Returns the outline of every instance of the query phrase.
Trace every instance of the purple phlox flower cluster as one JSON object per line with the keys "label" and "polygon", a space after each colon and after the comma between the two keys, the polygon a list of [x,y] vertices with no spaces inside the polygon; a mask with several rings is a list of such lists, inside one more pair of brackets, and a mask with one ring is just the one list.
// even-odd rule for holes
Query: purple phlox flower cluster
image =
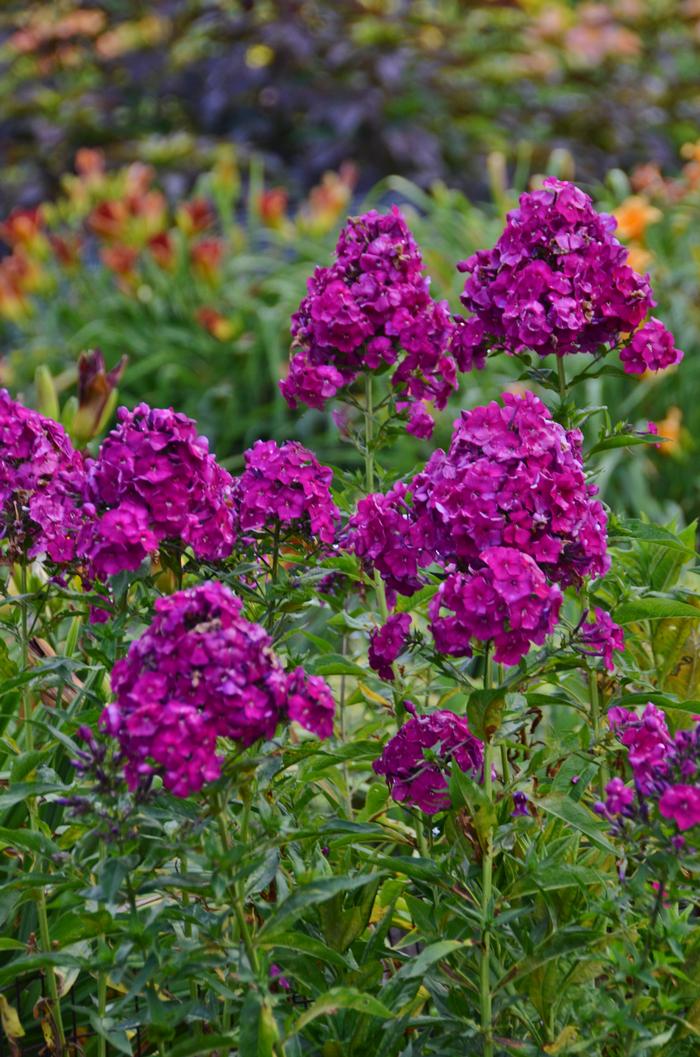
{"label": "purple phlox flower cluster", "polygon": [[276,524],[315,536],[324,544],[333,543],[340,514],[331,497],[332,470],[320,464],[314,455],[299,443],[292,441],[279,445],[272,441],[259,440],[245,454],[245,470],[235,483],[235,502],[238,526],[242,534],[254,531],[272,531]]}
{"label": "purple phlox flower cluster", "polygon": [[13,400],[5,390],[0,390],[0,538],[8,541],[14,558],[26,553],[30,558],[45,552],[57,564],[65,564],[75,559],[78,534],[82,523],[81,498],[84,487],[84,465],[82,455],[74,449],[68,436],[61,425]]}
{"label": "purple phlox flower cluster", "polygon": [[672,839],[673,846],[680,851],[687,839],[680,834],[700,825],[700,724],[696,716],[694,728],[679,730],[673,737],[669,732],[664,713],[650,702],[640,715],[620,707],[611,708],[608,713],[610,725],[619,740],[628,749],[628,761],[632,771],[633,785],[627,785],[619,778],[614,778],[606,787],[606,800],[595,806],[600,815],[614,821],[622,832],[625,819],[649,821],[651,809],[655,804],[660,815],[676,824],[678,832]]}
{"label": "purple phlox flower cluster", "polygon": [[416,807],[428,814],[450,809],[451,803],[448,788],[448,776],[453,762],[465,773],[480,781],[483,777],[483,743],[470,732],[466,718],[445,710],[439,710],[429,715],[416,715],[413,707],[406,701],[406,707],[414,714],[386,744],[380,758],[374,762],[373,767],[376,773],[385,777],[392,797],[396,802]]}
{"label": "purple phlox flower cluster", "polygon": [[[484,550],[479,561],[467,572],[456,571],[449,574],[430,603],[431,629],[438,652],[455,656],[471,656],[473,639],[482,642],[493,641],[495,646],[494,658],[499,663],[516,664],[528,651],[531,644],[541,645],[555,626],[563,596],[558,586],[548,584],[545,575],[532,558],[514,548],[492,547]],[[445,609],[450,615],[441,615]]]}
{"label": "purple phlox flower cluster", "polygon": [[209,451],[207,439],[198,435],[195,422],[171,409],[152,409],[143,402],[132,411],[122,407],[117,412],[118,423],[102,443],[97,459],[88,462],[87,514],[92,517],[81,534],[80,545],[93,575],[103,578],[124,570],[133,570],[165,540],[174,540],[191,547],[198,558],[216,561],[229,556],[234,543],[232,479]]}
{"label": "purple phlox flower cluster", "polygon": [[370,666],[384,679],[388,681],[394,681],[394,675],[392,664],[404,649],[409,633],[412,619],[409,613],[400,613],[390,617],[384,625],[371,631],[368,657]]}
{"label": "purple phlox flower cluster", "polygon": [[627,346],[620,351],[620,358],[626,372],[632,374],[642,374],[647,371],[657,372],[682,361],[684,353],[675,347],[674,337],[658,319],[652,318],[635,332]]}
{"label": "purple phlox flower cluster", "polygon": [[126,759],[125,776],[132,789],[146,776],[160,772],[166,787],[177,796],[186,796],[219,777],[223,760],[215,751],[218,737],[227,737],[247,747],[259,738],[271,738],[281,720],[291,718],[323,737],[331,733],[333,701],[327,685],[318,677],[306,678],[301,668],[287,675],[272,651],[271,640],[263,628],[242,618],[240,600],[221,584],[210,582],[156,600],[154,619],[143,635],[130,646],[127,656],[114,666],[112,685],[116,700],[105,708],[100,722],[107,732],[117,738]]}
{"label": "purple phlox flower cluster", "polygon": [[611,672],[615,670],[614,651],[622,651],[624,647],[624,633],[621,627],[614,623],[609,614],[596,606],[594,613],[593,620],[582,623],[578,630],[578,637],[581,644],[580,651],[590,656],[602,658],[606,669]]}
{"label": "purple phlox flower cluster", "polygon": [[[456,368],[449,346],[453,328],[447,303],[433,300],[418,247],[400,211],[395,206],[385,215],[373,211],[348,220],[339,237],[332,266],[317,268],[308,281],[308,293],[293,316],[291,328],[295,349],[287,376],[280,389],[292,409],[300,403],[321,409],[339,390],[353,383],[361,372],[392,366],[391,384],[406,404],[431,401],[441,409],[456,386]],[[423,408],[409,417],[412,431],[421,437],[427,435],[429,413]]]}
{"label": "purple phlox flower cluster", "polygon": [[408,486],[400,481],[386,494],[374,493],[360,500],[356,512],[349,522],[344,544],[370,568],[378,571],[388,587],[390,604],[396,593],[411,597],[421,586],[419,569],[431,564],[436,558],[431,525],[423,518],[419,523],[408,500]]}
{"label": "purple phlox flower cluster", "polygon": [[452,348],[460,370],[482,365],[488,348],[497,347],[512,355],[531,349],[541,356],[549,354],[596,353],[603,346],[617,347],[624,336],[637,328],[654,304],[648,277],[639,275],[627,263],[628,251],[614,235],[616,219],[596,211],[589,196],[570,183],[547,177],[541,189],[522,194],[518,207],[508,214],[504,230],[492,250],[480,250],[457,267],[467,275],[461,300],[472,317],[460,323]]}
{"label": "purple phlox flower cluster", "polygon": [[612,707],[608,712],[609,723],[619,740],[628,749],[628,761],[637,784],[643,792],[650,791],[658,773],[667,770],[669,755],[674,744],[673,739],[669,733],[664,712],[649,702],[641,715],[619,707]]}
{"label": "purple phlox flower cluster", "polygon": [[464,569],[488,547],[513,547],[534,558],[549,578],[563,585],[578,584],[586,576],[601,576],[609,569],[605,511],[594,497],[598,489],[586,481],[581,451],[582,437],[578,430],[567,431],[553,420],[544,404],[529,391],[521,395],[504,393],[501,400],[462,413],[455,426],[449,451],[436,450],[423,471],[412,482],[414,517],[419,524],[426,524],[422,536],[434,539],[435,551],[443,565],[451,561]]}

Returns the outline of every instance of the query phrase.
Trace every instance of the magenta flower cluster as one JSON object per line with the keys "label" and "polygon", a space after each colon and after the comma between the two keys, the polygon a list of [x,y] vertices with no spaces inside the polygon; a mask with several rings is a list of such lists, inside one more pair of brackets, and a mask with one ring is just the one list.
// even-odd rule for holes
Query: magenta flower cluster
{"label": "magenta flower cluster", "polygon": [[241,617],[242,602],[223,585],[211,582],[156,600],[154,620],[142,636],[130,646],[127,656],[116,664],[111,678],[116,700],[105,708],[101,721],[103,728],[118,740],[126,760],[125,775],[131,789],[154,773],[161,774],[165,787],[178,796],[187,796],[219,777],[223,760],[216,752],[217,739],[225,736],[246,747],[261,738],[271,738],[281,720],[295,720],[322,738],[332,734],[334,703],[329,687],[319,677],[307,677],[300,668],[287,675],[273,653],[270,638],[262,627]]}
{"label": "magenta flower cluster", "polygon": [[522,194],[517,208],[508,214],[505,228],[492,250],[480,250],[457,267],[467,275],[461,300],[472,316],[459,324],[453,348],[460,369],[482,366],[488,349],[502,349],[512,355],[532,349],[539,355],[581,353],[595,354],[603,347],[618,348],[626,336],[637,328],[654,304],[648,277],[639,275],[627,263],[628,250],[614,237],[616,219],[596,211],[590,198],[573,184],[547,177],[541,189]]}
{"label": "magenta flower cluster", "polygon": [[427,715],[417,715],[411,702],[404,702],[412,716],[386,744],[380,757],[373,764],[374,771],[386,779],[392,798],[398,803],[416,807],[428,815],[451,808],[451,800],[448,790],[450,770],[453,765],[478,781],[483,780],[483,743],[470,732],[466,718],[445,710],[439,710]]}
{"label": "magenta flower cluster", "polygon": [[[433,631],[439,651],[460,655],[470,655],[470,639],[498,641],[498,659],[515,664],[532,643],[539,644],[554,627],[562,598],[557,586],[580,585],[584,578],[602,576],[609,567],[606,512],[595,497],[596,487],[586,481],[581,451],[582,438],[579,430],[566,431],[531,392],[520,395],[504,393],[502,403],[494,402],[464,413],[456,423],[449,451],[436,450],[423,471],[407,484],[400,483],[385,495],[373,494],[362,500],[349,523],[345,545],[385,580],[391,603],[397,593],[410,596],[422,586],[422,571],[430,566],[449,573],[432,605]],[[606,659],[618,640],[613,633],[609,648],[600,642],[604,632],[599,622],[596,631],[582,633],[588,652],[602,650]]]}
{"label": "magenta flower cluster", "polygon": [[501,405],[496,401],[462,413],[455,426],[449,451],[437,450],[411,485],[415,515],[429,523],[424,536],[432,530],[436,555],[442,563],[453,562],[464,569],[488,547],[513,547],[534,558],[550,579],[563,585],[579,584],[585,576],[602,576],[609,567],[606,532],[607,522],[602,505],[593,498],[598,490],[586,481],[581,450],[582,436],[579,430],[567,431],[552,419],[550,412],[533,393],[503,393]]}
{"label": "magenta flower cluster", "polygon": [[344,541],[347,548],[355,554],[371,569],[379,572],[389,591],[392,601],[397,593],[411,597],[421,586],[419,569],[431,564],[435,557],[431,528],[424,537],[424,524],[417,522],[409,497],[408,486],[399,481],[387,494],[373,493],[358,502],[356,513],[350,519]]}
{"label": "magenta flower cluster", "polygon": [[101,445],[97,459],[88,461],[85,514],[87,519],[79,541],[92,575],[102,579],[125,570],[133,570],[166,539],[192,548],[198,558],[213,560],[225,558],[231,553],[234,542],[232,479],[209,452],[207,439],[198,435],[195,423],[184,415],[171,410],[152,409],[142,402],[133,412],[121,407],[118,412],[118,423]]}
{"label": "magenta flower cluster", "polygon": [[669,732],[664,713],[649,702],[640,715],[620,707],[610,709],[608,715],[611,727],[627,750],[627,760],[632,771],[633,785],[627,785],[618,777],[606,785],[606,800],[595,806],[600,815],[614,821],[617,832],[624,834],[626,822],[652,823],[656,813],[676,825],[672,842],[676,850],[681,850],[687,842],[687,832],[700,825],[700,717],[694,717],[694,726],[688,730],[678,730],[674,737]]}
{"label": "magenta flower cluster", "polygon": [[80,498],[84,489],[84,466],[82,456],[76,451],[62,426],[11,399],[6,390],[0,390],[0,538],[8,541],[11,557],[18,559],[24,554],[31,558],[44,552],[55,563],[71,562],[76,555],[77,539],[81,524]]}
{"label": "magenta flower cluster", "polygon": [[625,372],[633,374],[642,374],[647,371],[656,372],[681,362],[684,353],[676,348],[673,336],[657,318],[652,318],[635,332],[628,345],[621,350],[620,356]]}
{"label": "magenta flower cluster", "polygon": [[394,614],[382,627],[370,631],[370,641],[368,655],[369,665],[384,679],[388,681],[394,681],[394,673],[392,665],[404,649],[409,635],[412,619],[409,613]]}
{"label": "magenta flower cluster", "polygon": [[436,302],[431,296],[420,251],[400,211],[395,207],[385,216],[373,211],[349,220],[339,236],[332,266],[317,268],[308,281],[308,292],[291,320],[294,345],[288,376],[281,384],[281,390],[291,408],[301,404],[320,409],[343,388],[353,383],[361,372],[392,367],[391,383],[404,408],[409,410],[409,429],[420,436],[428,436],[433,424],[423,402],[430,401],[442,409],[456,384],[456,366],[449,349],[453,329],[447,302]]}
{"label": "magenta flower cluster", "polygon": [[[453,572],[444,580],[430,605],[431,628],[437,650],[446,655],[471,656],[473,639],[484,643],[493,641],[495,647],[494,658],[499,663],[516,664],[533,644],[541,645],[555,626],[563,596],[558,586],[548,584],[545,575],[532,558],[512,548],[494,547],[484,549],[480,558],[467,573]],[[445,609],[450,615],[441,615]]]}
{"label": "magenta flower cluster", "polygon": [[602,658],[606,669],[611,672],[615,670],[614,652],[624,650],[624,634],[622,628],[615,623],[607,612],[599,608],[595,608],[592,620],[584,621],[578,629],[578,636],[581,645],[577,647],[581,652],[589,656]]}
{"label": "magenta flower cluster", "polygon": [[331,496],[332,470],[320,464],[314,455],[299,443],[292,441],[279,445],[272,441],[259,440],[245,454],[245,470],[235,483],[236,520],[241,534],[274,530],[276,525],[315,537],[324,544],[333,544],[340,513]]}

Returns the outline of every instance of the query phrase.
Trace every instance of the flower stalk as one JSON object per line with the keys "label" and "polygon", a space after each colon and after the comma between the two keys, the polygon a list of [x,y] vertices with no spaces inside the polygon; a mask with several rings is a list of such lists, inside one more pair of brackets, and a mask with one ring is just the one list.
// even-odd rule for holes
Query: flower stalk
{"label": "flower stalk", "polygon": [[[28,592],[27,559],[23,556],[20,566],[20,630],[22,671],[27,673],[29,665],[29,633],[28,629],[29,617],[27,596]],[[56,1030],[58,1046],[57,1053],[59,1057],[64,1054],[66,1045],[57,977],[53,965],[47,965],[45,972]],[[47,909],[45,888],[40,884],[36,904],[41,950],[46,953],[51,953],[52,949]],[[22,692],[22,707],[21,714],[24,720],[26,752],[30,755],[34,750],[33,727],[31,696],[26,687]],[[40,833],[38,806],[35,798],[31,797],[27,802],[31,832]]]}
{"label": "flower stalk", "polygon": [[[368,371],[365,375],[365,410],[364,414],[365,432],[365,477],[367,494],[371,494],[375,489],[374,442],[374,406],[373,377]],[[384,625],[388,619],[388,608],[384,583],[379,572],[375,571],[374,577],[376,593],[381,619]]]}
{"label": "flower stalk", "polygon": [[[493,737],[487,733],[484,741],[483,786],[488,811],[486,837],[486,846],[483,853],[482,864],[482,898],[481,903],[482,925],[482,936],[480,970],[480,1002],[481,1024],[484,1041],[484,1057],[493,1057],[492,995],[491,990],[491,917],[493,862],[494,855],[493,840],[493,826],[491,817],[493,806],[493,783],[492,776],[494,749]],[[483,687],[485,691],[492,688],[492,662],[490,644],[485,647]]]}

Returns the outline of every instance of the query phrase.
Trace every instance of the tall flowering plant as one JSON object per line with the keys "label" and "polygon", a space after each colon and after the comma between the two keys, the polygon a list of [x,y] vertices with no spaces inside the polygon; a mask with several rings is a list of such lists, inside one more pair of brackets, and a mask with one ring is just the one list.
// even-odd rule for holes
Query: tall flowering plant
{"label": "tall flowering plant", "polygon": [[[694,593],[695,530],[625,519],[606,507],[602,468],[610,448],[662,442],[656,434],[609,428],[607,409],[577,403],[592,367],[608,355],[660,365],[649,281],[629,270],[609,221],[572,185],[550,182],[522,199],[496,246],[467,264],[466,319],[431,298],[419,250],[399,210],[351,219],[340,234],[334,264],[317,268],[292,323],[292,355],[283,390],[290,404],[339,402],[335,417],[350,451],[345,472],[331,470],[297,441],[258,440],[240,457],[237,475],[222,466],[190,419],[170,409],[123,408],[103,442],[80,454],[56,424],[3,395],[2,551],[8,587],[2,614],[12,763],[2,805],[15,942],[0,954],[0,987],[35,970],[46,976],[46,994],[34,1006],[53,1053],[68,1053],[90,1031],[96,1053],[285,1055],[564,1054],[695,1053],[697,1031],[692,969],[698,953],[691,888],[700,849],[697,646],[700,612]],[[423,436],[463,371],[499,352],[518,358],[530,384],[460,413],[449,445],[397,480],[384,457],[408,430]],[[25,1030],[23,1010],[2,1006],[13,1046]],[[557,357],[557,371],[532,366],[532,354]]]}

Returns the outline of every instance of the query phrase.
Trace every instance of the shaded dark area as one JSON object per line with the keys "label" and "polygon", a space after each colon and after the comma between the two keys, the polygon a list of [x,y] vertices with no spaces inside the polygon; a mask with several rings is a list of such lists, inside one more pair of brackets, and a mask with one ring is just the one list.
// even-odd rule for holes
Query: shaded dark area
{"label": "shaded dark area", "polygon": [[612,166],[630,167],[648,158],[673,165],[680,144],[693,135],[700,121],[700,6],[692,0],[616,0],[612,3],[438,2],[399,0],[241,0],[163,0],[154,4],[131,0],[5,4],[0,15],[1,160],[7,201],[31,204],[54,194],[78,147],[102,146],[116,163],[141,156],[172,176],[175,191],[208,161],[217,142],[234,142],[242,154],[262,154],[269,174],[301,194],[325,171],[350,158],[359,164],[363,190],[388,173],[400,173],[424,186],[438,179],[477,195],[485,189],[484,158],[490,150],[503,150],[512,163],[538,168],[555,148],[567,148],[576,157],[578,178],[594,179]]}

